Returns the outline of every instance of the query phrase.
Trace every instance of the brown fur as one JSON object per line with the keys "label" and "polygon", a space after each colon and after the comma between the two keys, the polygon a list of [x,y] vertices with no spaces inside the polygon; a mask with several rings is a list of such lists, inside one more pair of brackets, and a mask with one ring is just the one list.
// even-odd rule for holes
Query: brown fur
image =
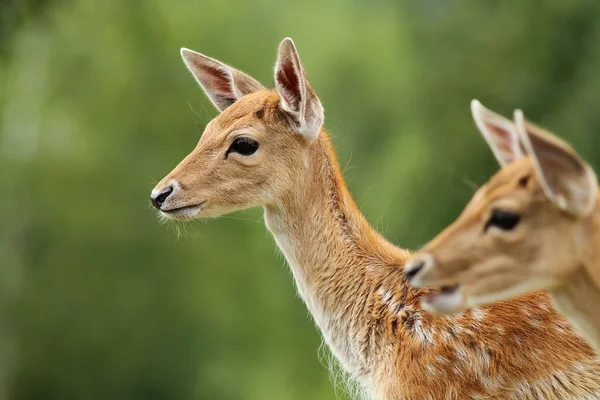
{"label": "brown fur", "polygon": [[[547,296],[540,293],[451,317],[434,316],[420,309],[420,297],[429,291],[410,288],[403,276],[401,267],[411,255],[409,251],[395,247],[374,231],[359,211],[347,188],[327,133],[322,128],[313,140],[301,134],[282,108],[278,91],[262,90],[240,98],[209,123],[196,148],[158,184],[153,193],[161,193],[167,185],[178,182],[182,189],[172,194],[164,205],[165,209],[203,203],[202,209],[195,215],[166,213],[168,217],[183,219],[217,215],[243,208],[262,206],[265,211],[265,221],[289,263],[300,293],[328,345],[345,370],[355,378],[370,398],[396,400],[449,399],[561,399],[600,396],[600,366],[594,353],[551,307]],[[248,157],[232,154],[224,159],[232,134],[240,130],[259,141],[259,151]]]}

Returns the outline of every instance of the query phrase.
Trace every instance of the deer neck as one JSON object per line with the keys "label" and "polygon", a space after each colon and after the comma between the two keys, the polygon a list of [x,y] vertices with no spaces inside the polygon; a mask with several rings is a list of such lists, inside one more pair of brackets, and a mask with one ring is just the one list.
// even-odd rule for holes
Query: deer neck
{"label": "deer neck", "polygon": [[593,284],[587,269],[582,267],[569,276],[568,280],[558,287],[551,291],[551,298],[558,311],[564,315],[582,335],[596,350],[600,350],[600,313],[598,309],[600,306],[600,289]]}
{"label": "deer neck", "polygon": [[265,206],[265,221],[291,268],[299,293],[322,332],[325,340],[347,370],[358,372],[365,361],[358,344],[363,340],[367,326],[365,305],[369,297],[368,280],[369,273],[368,266],[376,265],[387,254],[398,258],[398,263],[402,262],[402,251],[389,244],[372,229],[357,208],[346,186],[328,138],[321,132],[318,140],[312,143],[304,161],[303,169],[295,178],[294,188],[278,202]]}
{"label": "deer neck", "polygon": [[567,318],[596,350],[600,352],[600,314],[599,310],[600,304],[600,208],[598,204],[594,213],[590,219],[588,228],[592,239],[587,245],[587,256],[583,259],[580,267],[565,280],[561,286],[551,291],[553,301],[559,311],[564,314]]}

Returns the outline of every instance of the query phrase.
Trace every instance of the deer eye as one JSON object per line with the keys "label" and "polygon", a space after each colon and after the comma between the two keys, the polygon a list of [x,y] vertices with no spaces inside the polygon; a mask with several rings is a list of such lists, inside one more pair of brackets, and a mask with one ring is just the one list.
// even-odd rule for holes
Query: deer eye
{"label": "deer eye", "polygon": [[513,212],[500,209],[494,209],[486,225],[484,230],[492,226],[496,227],[502,230],[507,231],[512,230],[518,223],[520,219],[519,215]]}
{"label": "deer eye", "polygon": [[237,137],[233,142],[228,149],[227,154],[234,152],[246,156],[250,155],[256,152],[260,144],[256,141],[247,137]]}

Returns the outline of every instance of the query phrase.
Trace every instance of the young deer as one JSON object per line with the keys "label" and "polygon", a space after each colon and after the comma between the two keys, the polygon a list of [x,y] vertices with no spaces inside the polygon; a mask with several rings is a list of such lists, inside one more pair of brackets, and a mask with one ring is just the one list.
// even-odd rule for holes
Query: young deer
{"label": "young deer", "polygon": [[472,101],[472,110],[476,123],[502,167],[475,195],[459,218],[425,247],[405,268],[413,286],[447,286],[442,292],[423,297],[423,306],[437,313],[451,313],[509,298],[539,289],[549,289],[553,303],[596,349],[600,350],[600,229],[600,209],[598,205],[598,186],[596,176],[588,164],[566,143],[524,119],[521,110],[515,111],[515,123],[485,108],[478,101]]}
{"label": "young deer", "polygon": [[[323,108],[302,67],[299,56],[291,39],[285,39],[280,45],[275,70],[275,90],[269,90],[247,75],[213,59],[182,48],[184,62],[220,112],[207,126],[196,148],[156,186],[151,195],[153,204],[168,218],[183,220],[218,215],[250,207],[263,207],[266,224],[289,263],[299,291],[328,345],[344,369],[358,382],[366,395],[376,399],[537,399],[542,398],[579,399],[600,396],[600,364],[589,347],[551,307],[546,295],[535,294],[488,309],[467,312],[459,316],[446,318],[435,316],[421,310],[418,299],[429,291],[412,289],[404,279],[401,267],[411,255],[409,251],[394,247],[373,230],[359,211],[348,190],[326,131],[322,127],[324,116]],[[535,321],[544,329],[530,328]]]}

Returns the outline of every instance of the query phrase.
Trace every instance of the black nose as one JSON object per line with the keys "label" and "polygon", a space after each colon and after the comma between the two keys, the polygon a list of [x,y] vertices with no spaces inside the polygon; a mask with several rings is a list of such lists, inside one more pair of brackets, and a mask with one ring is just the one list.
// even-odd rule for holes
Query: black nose
{"label": "black nose", "polygon": [[151,201],[154,207],[158,209],[160,209],[162,205],[173,191],[173,186],[169,186],[155,196],[151,196]]}
{"label": "black nose", "polygon": [[419,261],[412,263],[409,266],[405,271],[405,276],[410,280],[416,276],[420,270],[424,267],[425,263],[423,260],[419,260]]}

